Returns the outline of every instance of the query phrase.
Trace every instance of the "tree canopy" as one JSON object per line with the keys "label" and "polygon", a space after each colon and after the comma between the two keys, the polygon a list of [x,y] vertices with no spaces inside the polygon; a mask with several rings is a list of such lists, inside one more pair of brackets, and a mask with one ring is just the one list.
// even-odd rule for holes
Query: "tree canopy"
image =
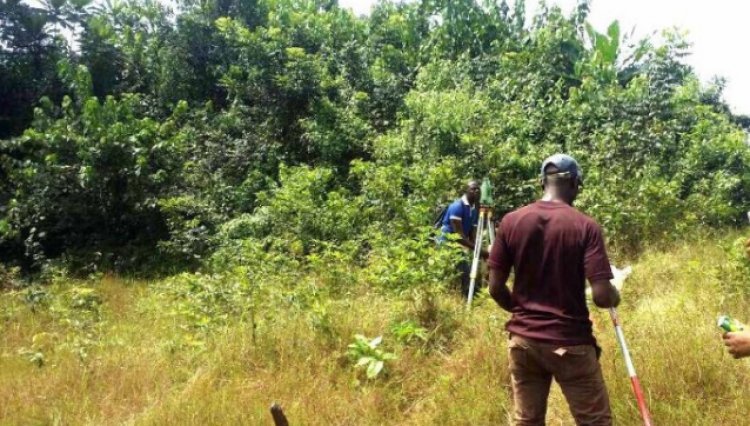
{"label": "tree canopy", "polygon": [[[303,259],[333,245],[353,247],[354,252],[397,250],[386,236],[392,232],[412,244],[421,239],[437,205],[450,201],[467,178],[489,176],[497,189],[495,210],[502,214],[534,199],[538,189],[538,166],[546,155],[563,151],[577,157],[587,176],[578,206],[601,222],[613,243],[636,249],[644,242],[676,236],[696,225],[725,226],[739,224],[750,201],[750,156],[745,117],[733,117],[721,99],[722,81],[704,87],[683,60],[690,46],[678,33],[666,32],[663,44],[629,38],[616,21],[603,30],[587,24],[588,2],[582,1],[570,15],[542,3],[539,13],[528,23],[523,1],[424,0],[405,3],[379,2],[369,16],[357,16],[330,0],[180,0],[174,10],[155,0],[109,0],[93,6],[86,0],[50,0],[37,7],[15,0],[0,0],[0,257],[32,270],[57,259],[77,268],[107,267],[122,270],[194,266],[215,251],[245,241],[257,241],[264,249]],[[74,36],[73,47],[63,36],[63,29]]]}

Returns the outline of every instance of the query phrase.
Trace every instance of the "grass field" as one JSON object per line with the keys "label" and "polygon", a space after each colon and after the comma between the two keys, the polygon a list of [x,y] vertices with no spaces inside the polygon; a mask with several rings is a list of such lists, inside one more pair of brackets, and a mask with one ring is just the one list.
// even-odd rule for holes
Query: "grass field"
{"label": "grass field", "polygon": [[[512,408],[503,325],[508,317],[484,294],[470,313],[456,295],[436,291],[397,295],[368,291],[367,283],[352,283],[352,288],[337,297],[326,291],[326,280],[307,277],[295,299],[281,294],[274,303],[246,304],[243,312],[191,310],[191,298],[177,297],[172,290],[182,281],[139,282],[106,277],[83,281],[61,280],[47,287],[3,292],[0,298],[0,424],[272,424],[268,408],[273,401],[281,403],[292,424],[508,424]],[[646,252],[632,263],[634,272],[625,286],[620,314],[656,425],[738,425],[750,423],[750,361],[732,359],[725,351],[715,324],[718,314],[727,313],[750,322],[750,308],[742,294],[750,282],[740,262],[727,254],[726,246],[737,237],[733,235]],[[627,376],[606,311],[594,311],[596,334],[604,350],[602,362],[617,425],[638,425],[639,419]],[[384,337],[379,349],[396,356],[375,379],[369,380],[346,351],[355,334]],[[548,425],[572,425],[563,397],[555,386],[548,414]],[[421,334],[403,325],[406,319],[422,328]],[[202,300],[210,308],[214,299]],[[303,301],[305,294],[318,296]]]}

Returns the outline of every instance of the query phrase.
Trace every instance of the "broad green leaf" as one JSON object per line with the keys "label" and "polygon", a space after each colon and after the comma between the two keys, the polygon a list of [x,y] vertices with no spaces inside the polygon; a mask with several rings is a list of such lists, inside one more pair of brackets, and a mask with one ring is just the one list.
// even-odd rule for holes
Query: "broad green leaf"
{"label": "broad green leaf", "polygon": [[379,336],[371,340],[369,343],[369,347],[373,349],[375,349],[382,341],[382,336]]}
{"label": "broad green leaf", "polygon": [[380,373],[384,366],[384,362],[382,361],[375,361],[377,362],[370,363],[368,368],[367,371],[367,376],[370,380],[374,378]]}
{"label": "broad green leaf", "polygon": [[371,363],[376,360],[375,359],[370,357],[364,356],[366,357],[361,357],[356,364],[357,367],[360,367]]}

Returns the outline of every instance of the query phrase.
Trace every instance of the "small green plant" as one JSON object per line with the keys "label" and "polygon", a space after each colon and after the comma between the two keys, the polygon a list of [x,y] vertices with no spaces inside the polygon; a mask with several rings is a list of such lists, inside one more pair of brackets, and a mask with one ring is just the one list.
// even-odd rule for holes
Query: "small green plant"
{"label": "small green plant", "polygon": [[45,365],[45,358],[43,352],[32,349],[24,348],[18,349],[18,354],[23,357],[31,363],[40,368]]}
{"label": "small green plant", "polygon": [[63,346],[78,356],[79,360],[84,361],[88,358],[90,351],[100,345],[100,339],[105,322],[102,314],[103,300],[94,288],[83,286],[74,286],[63,293],[51,310],[53,314],[61,324],[67,325],[68,333]]}
{"label": "small green plant", "polygon": [[43,288],[39,286],[32,286],[27,288],[23,295],[23,299],[32,312],[32,313],[36,313],[39,308],[47,307],[49,304],[49,295],[47,291]]}
{"label": "small green plant", "polygon": [[83,287],[75,287],[70,290],[70,308],[77,309],[93,313],[98,316],[102,302],[101,298],[98,296],[93,288]]}
{"label": "small green plant", "polygon": [[382,335],[371,340],[364,336],[358,334],[354,336],[355,340],[352,344],[348,345],[348,349],[347,353],[352,360],[356,360],[355,368],[366,367],[366,375],[368,379],[375,379],[384,369],[386,361],[393,360],[397,358],[395,354],[387,352],[377,347],[382,343]]}
{"label": "small green plant", "polygon": [[[0,263],[0,290],[5,289],[12,289],[19,288],[21,285],[19,280],[20,268],[16,267],[9,267]],[[0,232],[2,225],[0,222]]]}
{"label": "small green plant", "polygon": [[46,361],[45,353],[50,353],[54,351],[59,336],[55,333],[45,332],[35,334],[32,338],[31,347],[23,347],[18,350],[18,354],[26,359],[31,363],[40,368],[45,365]]}
{"label": "small green plant", "polygon": [[391,331],[398,341],[404,344],[412,344],[418,341],[425,342],[428,340],[428,336],[427,329],[418,325],[417,323],[411,320],[408,320],[395,324],[391,327]]}

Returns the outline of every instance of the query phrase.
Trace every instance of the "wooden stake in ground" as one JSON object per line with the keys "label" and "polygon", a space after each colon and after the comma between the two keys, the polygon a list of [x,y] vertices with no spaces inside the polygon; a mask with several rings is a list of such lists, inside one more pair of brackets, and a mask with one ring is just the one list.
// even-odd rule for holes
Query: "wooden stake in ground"
{"label": "wooden stake in ground", "polygon": [[288,420],[286,418],[284,414],[281,406],[277,403],[273,403],[270,409],[274,422],[275,426],[289,426]]}

